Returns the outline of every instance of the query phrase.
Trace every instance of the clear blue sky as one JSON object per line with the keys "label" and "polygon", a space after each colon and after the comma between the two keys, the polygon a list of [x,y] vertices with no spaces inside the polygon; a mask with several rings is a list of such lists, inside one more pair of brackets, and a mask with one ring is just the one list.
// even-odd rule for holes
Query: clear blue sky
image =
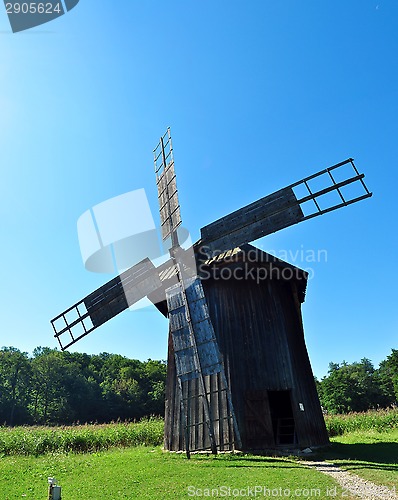
{"label": "clear blue sky", "polygon": [[[398,3],[394,0],[310,1],[229,0],[115,1],[82,0],[71,12],[44,26],[12,35],[4,8],[0,8],[0,212],[2,229],[0,307],[0,345],[12,345],[30,353],[38,345],[56,347],[49,320],[112,277],[85,271],[80,254],[76,226],[78,216],[94,205],[130,190],[145,188],[154,214],[158,211],[151,151],[167,126],[171,125],[184,224],[197,240],[200,228],[225,214],[316,171],[352,156],[365,175],[374,198],[281,231],[258,242],[263,250],[327,250],[327,260],[315,264],[303,310],[307,344],[315,375],[326,375],[329,361],[371,359],[376,365],[397,346],[397,224],[396,219],[398,100]],[[144,360],[166,358],[167,322],[153,307],[136,312],[126,311],[76,345],[76,349],[87,353],[113,352]],[[299,259],[292,263],[307,268],[308,264]]]}

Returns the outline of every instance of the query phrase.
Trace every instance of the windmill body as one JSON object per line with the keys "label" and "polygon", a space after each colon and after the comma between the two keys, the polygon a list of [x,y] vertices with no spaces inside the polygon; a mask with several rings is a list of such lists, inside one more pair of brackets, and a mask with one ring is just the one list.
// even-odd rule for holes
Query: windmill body
{"label": "windmill body", "polygon": [[[135,265],[66,310],[51,321],[57,339],[64,350],[142,298],[147,296],[170,321],[165,420],[165,448],[171,450],[185,450],[188,456],[191,451],[209,450],[213,452],[238,449],[260,450],[278,447],[301,447],[325,445],[328,439],[305,344],[301,315],[301,304],[304,300],[307,276],[305,272],[249,245],[251,241],[295,224],[372,196],[351,158],[265,197],[202,228],[200,241],[186,251],[180,247],[178,233],[181,221],[170,128],[154,150],[155,166],[163,238],[169,249],[170,260],[156,268],[148,258]],[[357,188],[354,194],[345,190],[353,187]],[[319,188],[314,189],[312,184],[315,179]]]}
{"label": "windmill body", "polygon": [[[243,246],[223,253],[214,258],[200,261],[199,248],[197,253],[198,265],[202,272],[202,281],[230,389],[243,449],[248,450],[262,450],[278,448],[304,448],[328,444],[328,437],[305,344],[301,313],[301,304],[304,300],[307,283],[307,273],[276,258],[250,245]],[[174,358],[173,342],[169,342],[167,388],[165,414],[165,449],[176,451],[184,449],[184,424],[181,419],[180,404],[181,393],[178,388]],[[205,377],[206,388],[210,395],[210,409],[213,416],[216,442],[219,450],[231,451],[231,436],[233,430],[225,412],[226,402],[217,374]],[[189,436],[191,449],[201,450],[209,448],[209,441],[203,425],[203,413],[200,405],[192,404],[189,410],[190,430]],[[193,402],[197,393],[197,381],[189,381],[183,385],[183,394],[190,394]],[[165,305],[159,304],[159,309],[166,313]]]}

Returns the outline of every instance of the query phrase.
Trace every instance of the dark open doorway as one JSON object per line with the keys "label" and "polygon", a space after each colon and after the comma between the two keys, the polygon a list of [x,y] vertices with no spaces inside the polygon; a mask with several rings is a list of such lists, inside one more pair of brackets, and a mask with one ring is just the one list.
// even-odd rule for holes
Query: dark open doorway
{"label": "dark open doorway", "polygon": [[268,391],[269,404],[273,430],[275,442],[276,445],[283,446],[293,445],[297,442],[295,429],[295,425],[292,407],[290,391]]}

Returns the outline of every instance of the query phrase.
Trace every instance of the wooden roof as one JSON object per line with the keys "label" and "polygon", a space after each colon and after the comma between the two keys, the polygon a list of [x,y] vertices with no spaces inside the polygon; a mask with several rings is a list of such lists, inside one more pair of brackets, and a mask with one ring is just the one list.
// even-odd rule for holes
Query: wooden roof
{"label": "wooden roof", "polygon": [[[297,287],[299,301],[304,303],[308,276],[307,272],[272,255],[267,253],[252,245],[246,244],[224,252],[213,255],[206,254],[205,250],[197,243],[194,247],[195,256],[197,267],[197,274],[204,280],[217,279],[216,276],[221,269],[226,267],[236,272],[240,271],[247,273],[247,279],[255,278],[258,272],[259,281],[263,281],[267,279],[274,279],[286,281],[295,280]],[[177,274],[174,265],[170,265],[170,260],[158,268],[159,276],[163,287],[152,294],[147,296],[166,317],[167,315],[167,308],[165,300],[165,290],[177,282]],[[231,270],[231,279],[235,276]]]}

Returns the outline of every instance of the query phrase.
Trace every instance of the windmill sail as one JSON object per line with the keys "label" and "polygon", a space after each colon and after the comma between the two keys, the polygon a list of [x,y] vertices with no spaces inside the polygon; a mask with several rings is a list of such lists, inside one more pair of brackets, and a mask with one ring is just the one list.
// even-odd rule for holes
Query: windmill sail
{"label": "windmill sail", "polygon": [[[241,441],[233,406],[230,392],[225,375],[223,363],[212,323],[209,315],[208,308],[200,278],[196,276],[179,283],[168,289],[166,293],[170,322],[170,331],[173,342],[177,376],[179,381],[181,403],[186,429],[186,450],[188,454],[191,449],[199,451],[198,445],[195,439],[199,426],[207,430],[209,440],[208,445],[215,453],[223,440],[222,447],[241,448]],[[234,430],[227,443],[219,433],[219,429],[223,427],[223,420],[227,423],[226,427]],[[203,419],[198,416],[202,413],[191,412],[191,407],[195,405],[196,399],[203,407]],[[216,389],[208,390],[211,376],[217,377]],[[215,411],[222,400],[225,411],[221,412]],[[190,382],[199,379],[195,389]]]}
{"label": "windmill sail", "polygon": [[[154,158],[163,240],[171,239],[170,254],[176,271],[177,283],[165,290],[176,366],[176,374],[180,391],[181,410],[185,427],[185,447],[188,458],[191,447],[192,426],[206,426],[209,439],[209,446],[213,453],[217,453],[217,442],[214,429],[214,420],[211,409],[211,396],[206,389],[205,378],[220,373],[222,384],[222,390],[228,401],[228,410],[226,418],[232,422],[236,440],[233,444],[240,446],[240,438],[229,389],[227,384],[221,357],[206,301],[200,278],[196,275],[196,266],[192,247],[188,252],[183,251],[179,245],[177,230],[181,223],[181,218],[174,166],[173,152],[170,129],[161,138],[154,151]],[[190,423],[190,406],[195,401],[203,406],[204,421]],[[198,379],[198,390],[193,396],[188,389],[184,392],[184,385],[193,379]],[[195,444],[193,449],[197,451]]]}
{"label": "windmill sail", "polygon": [[[231,249],[295,224],[351,204],[372,196],[368,190],[363,180],[365,174],[359,174],[351,158],[338,164],[316,173],[240,209],[206,226],[201,229],[201,245],[214,253],[219,253]],[[344,196],[342,188],[349,185],[360,188],[361,193],[351,197]],[[333,192],[337,195],[337,200],[323,208],[320,200],[326,195]],[[310,186],[310,182],[321,178],[327,181],[327,186],[314,191]],[[336,171],[341,172],[344,166],[350,166],[354,175],[349,174],[344,170],[345,178],[337,182],[335,178]],[[305,214],[307,202],[313,202],[311,213]],[[295,194],[300,192],[305,194],[300,196]]]}
{"label": "windmill sail", "polygon": [[187,282],[185,293],[180,282],[168,289],[166,293],[170,320],[170,328],[172,336],[176,361],[177,376],[183,381],[198,378],[201,373],[205,376],[220,372],[222,368],[221,357],[210,318],[200,278],[196,277]]}
{"label": "windmill sail", "polygon": [[174,161],[172,143],[170,129],[167,129],[167,132],[161,137],[159,142],[154,151],[154,160],[160,212],[160,216],[163,240],[174,236],[177,228],[181,225],[180,205],[179,205],[175,171],[174,166]]}
{"label": "windmill sail", "polygon": [[161,287],[158,271],[149,259],[144,260],[117,276],[53,319],[51,323],[62,350],[66,349],[121,312],[147,295]]}

